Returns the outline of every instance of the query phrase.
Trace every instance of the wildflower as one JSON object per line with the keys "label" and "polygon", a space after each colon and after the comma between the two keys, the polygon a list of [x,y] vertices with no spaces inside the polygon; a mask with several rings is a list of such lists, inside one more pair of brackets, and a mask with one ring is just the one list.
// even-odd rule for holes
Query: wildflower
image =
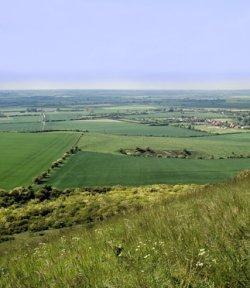
{"label": "wildflower", "polygon": [[204,265],[205,264],[199,261],[196,263],[196,267],[203,267]]}
{"label": "wildflower", "polygon": [[203,248],[199,250],[198,256],[203,256],[206,252],[204,248]]}

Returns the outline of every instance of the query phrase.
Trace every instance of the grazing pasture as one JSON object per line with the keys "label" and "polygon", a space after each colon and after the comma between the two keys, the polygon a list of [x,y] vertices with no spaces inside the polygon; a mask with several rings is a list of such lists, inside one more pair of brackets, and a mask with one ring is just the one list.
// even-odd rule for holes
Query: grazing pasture
{"label": "grazing pasture", "polygon": [[48,182],[54,186],[60,188],[88,186],[101,186],[124,185],[143,185],[157,183],[167,183],[171,184],[192,183],[200,184],[220,181],[234,175],[238,170],[250,168],[250,159],[225,159],[209,160],[187,159],[166,159],[138,157],[133,157],[91,152],[79,152],[68,160],[66,164],[56,170],[52,175]]}
{"label": "grazing pasture", "polygon": [[67,150],[71,147],[78,137],[77,134],[71,133],[0,133],[0,149],[1,153],[0,170],[0,188],[6,189],[10,189],[18,186],[31,184],[33,178],[46,169],[48,169],[53,161],[57,159]]}

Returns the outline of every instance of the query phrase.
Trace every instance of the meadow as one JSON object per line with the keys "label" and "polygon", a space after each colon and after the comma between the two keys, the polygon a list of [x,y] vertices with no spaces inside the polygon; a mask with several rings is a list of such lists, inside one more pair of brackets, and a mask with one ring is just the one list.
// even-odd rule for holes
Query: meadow
{"label": "meadow", "polygon": [[35,177],[43,171],[49,168],[52,162],[59,158],[65,151],[72,147],[78,136],[73,133],[29,133],[2,133],[0,135],[0,149],[1,153],[0,170],[0,188],[5,189],[10,189],[19,186],[32,184],[33,177]]}
{"label": "meadow", "polygon": [[126,185],[137,186],[158,183],[169,183],[173,184],[197,183],[201,184],[222,181],[236,174],[240,170],[250,168],[250,159],[219,159],[211,160],[189,159],[164,159],[149,157],[140,157],[124,156],[91,152],[80,152],[71,157],[64,165],[53,172],[47,183],[55,187],[62,189],[69,187],[76,187]]}

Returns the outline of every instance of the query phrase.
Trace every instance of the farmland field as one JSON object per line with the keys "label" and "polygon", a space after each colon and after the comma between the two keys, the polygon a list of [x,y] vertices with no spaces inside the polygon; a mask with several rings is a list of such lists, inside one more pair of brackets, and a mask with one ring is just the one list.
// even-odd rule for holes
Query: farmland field
{"label": "farmland field", "polygon": [[0,131],[5,131],[5,132],[9,131],[18,132],[26,132],[41,131],[43,126],[41,122],[18,122],[12,121],[14,122],[0,123]]}
{"label": "farmland field", "polygon": [[[109,134],[132,135],[156,136],[179,137],[202,136],[207,134],[207,132],[196,131],[178,127],[170,126],[151,126],[144,124],[130,122],[118,121],[110,119],[84,120],[60,121],[60,115],[53,114],[47,117],[58,119],[57,121],[53,120],[52,122],[45,122],[45,126],[41,121],[32,122],[24,121],[23,123],[21,118],[19,122],[15,121],[3,122],[5,121],[0,122],[0,131],[10,131],[23,132],[47,130],[78,130],[83,131],[87,130],[91,132],[96,132]],[[62,113],[61,118],[67,117],[66,114]],[[80,116],[75,112],[75,116],[69,116],[78,118],[76,117]]]}
{"label": "farmland field", "polygon": [[112,134],[131,135],[160,136],[179,137],[200,136],[208,134],[205,132],[196,131],[172,126],[152,126],[141,124],[129,122],[119,121],[114,120],[112,121],[104,119],[97,120],[99,121],[91,120],[63,121],[59,122],[49,122],[45,124],[45,129],[52,130],[77,130],[75,129],[83,130],[87,130],[91,132],[96,132]]}
{"label": "farmland field", "polygon": [[103,134],[85,133],[84,134],[80,141],[79,145],[82,150],[105,153],[113,153],[117,154],[120,148],[150,147],[154,149],[166,149],[170,150],[181,149],[187,149],[200,152],[201,155],[207,156],[212,155],[217,158],[221,156],[226,157],[232,155],[233,152],[238,155],[242,154],[246,156],[250,155],[249,142],[250,144],[250,133],[233,134],[202,137],[188,137],[184,138],[170,137],[151,137],[129,136],[123,136]]}
{"label": "farmland field", "polygon": [[[40,97],[34,96],[32,91],[9,93],[11,94],[0,93],[0,103],[4,103],[0,111],[0,131],[10,132],[0,134],[0,149],[4,152],[0,166],[0,187],[7,189],[22,185],[26,186],[31,184],[33,178],[38,176],[51,165],[53,161],[63,156],[64,152],[69,149],[79,133],[73,131],[82,131],[83,135],[77,145],[83,151],[71,157],[57,169],[47,176],[47,183],[67,187],[67,180],[72,185],[93,185],[133,184],[140,185],[150,183],[182,183],[194,181],[198,183],[221,180],[229,177],[241,168],[249,168],[250,153],[249,112],[246,103],[250,98],[246,96],[238,97],[236,101],[228,102],[226,98],[213,92],[211,97],[202,91],[192,97],[192,92],[163,92],[120,91],[121,95],[117,96],[118,91],[40,91]],[[139,148],[151,148],[156,151],[191,151],[192,159],[162,159],[121,156],[120,149],[136,149]],[[112,164],[115,168],[105,172],[105,161]],[[71,171],[76,171],[68,178],[64,176]],[[197,131],[207,127],[212,127],[209,131]],[[122,176],[121,170],[127,170],[127,176]],[[86,176],[85,181],[81,176],[84,171]],[[168,171],[171,177],[167,177],[164,171]],[[96,177],[96,170],[102,177]],[[228,109],[228,103],[232,103],[232,107]],[[238,109],[244,103],[244,109]],[[57,132],[40,132],[58,130]],[[78,167],[73,169],[71,163]],[[219,130],[221,135],[216,135]],[[203,93],[207,98],[203,99]],[[38,132],[33,134],[27,132]],[[183,98],[179,97],[183,93]]]}
{"label": "farmland field", "polygon": [[32,179],[44,170],[49,168],[52,161],[56,160],[60,156],[73,145],[77,138],[77,135],[72,133],[64,134],[66,133],[46,133],[38,134],[22,133],[24,134],[16,133],[0,133],[0,149],[1,153],[0,170],[0,188],[9,189],[23,185],[28,185],[32,183]]}
{"label": "farmland field", "polygon": [[197,183],[201,184],[221,181],[235,174],[242,169],[246,169],[250,167],[250,159],[222,159],[218,160],[178,159],[164,159],[137,157],[132,157],[90,152],[81,152],[76,155],[72,156],[65,165],[54,172],[51,177],[48,183],[59,188],[90,186],[131,185],[143,185],[157,183],[169,183],[173,184],[190,183]]}

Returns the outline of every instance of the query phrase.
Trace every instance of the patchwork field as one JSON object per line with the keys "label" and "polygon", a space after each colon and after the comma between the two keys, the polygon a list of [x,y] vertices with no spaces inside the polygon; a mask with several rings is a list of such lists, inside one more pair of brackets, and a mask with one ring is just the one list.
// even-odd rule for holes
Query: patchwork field
{"label": "patchwork field", "polygon": [[197,183],[201,184],[205,183],[221,181],[233,175],[238,171],[242,169],[246,169],[250,167],[250,159],[221,159],[213,160],[183,159],[165,159],[138,157],[131,157],[108,154],[89,152],[80,152],[70,158],[67,163],[53,173],[48,183],[59,188],[90,186],[136,185],[143,185],[157,183],[168,183],[172,184],[191,183]]}
{"label": "patchwork field", "polygon": [[48,169],[52,161],[56,160],[59,157],[67,150],[71,147],[76,140],[78,136],[72,133],[37,133],[33,134],[29,133],[0,133],[0,149],[1,153],[0,170],[0,188],[6,189],[10,189],[18,186],[31,184],[33,178],[46,169]]}

